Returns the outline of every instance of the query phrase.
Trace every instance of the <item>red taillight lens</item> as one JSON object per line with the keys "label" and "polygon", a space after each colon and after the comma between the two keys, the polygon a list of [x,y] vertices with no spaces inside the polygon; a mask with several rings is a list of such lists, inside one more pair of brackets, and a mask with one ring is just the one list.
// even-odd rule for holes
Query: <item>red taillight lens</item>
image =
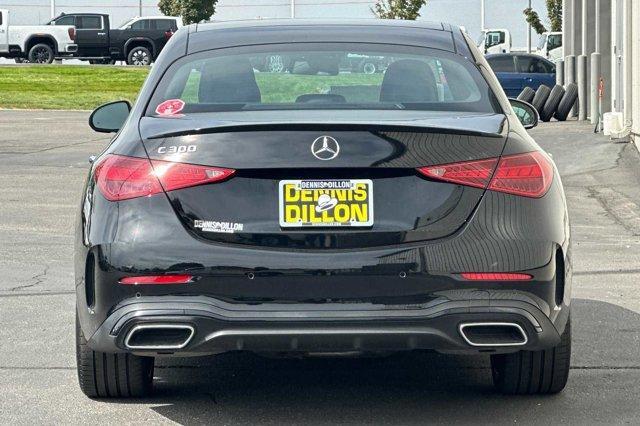
{"label": "red taillight lens", "polygon": [[481,188],[486,188],[494,172],[498,158],[491,159],[465,162],[425,167],[418,169],[421,173],[428,177],[449,182],[462,184],[463,185]]}
{"label": "red taillight lens", "polygon": [[166,191],[170,191],[224,180],[232,176],[236,170],[230,169],[189,164],[155,160],[152,160],[154,171],[159,180]]}
{"label": "red taillight lens", "polygon": [[101,163],[96,166],[95,177],[97,184],[105,198],[111,201],[119,201],[134,198],[154,195],[160,193],[164,190],[168,191],[221,181],[233,175],[236,170],[164,161],[149,161],[148,159],[115,155],[109,155]]}
{"label": "red taillight lens", "polygon": [[519,154],[490,159],[424,167],[418,169],[419,172],[428,177],[439,180],[480,188],[487,188],[491,190],[528,197],[538,198],[543,196],[550,187],[553,177],[553,166],[544,154],[540,152],[531,152],[529,153]]}
{"label": "red taillight lens", "polygon": [[68,34],[71,41],[75,41],[76,37],[76,31],[75,27],[73,27],[68,29]]}
{"label": "red taillight lens", "polygon": [[523,273],[460,273],[461,277],[466,280],[475,281],[525,281],[530,280],[533,278],[531,275]]}
{"label": "red taillight lens", "polygon": [[546,193],[550,186],[553,178],[553,167],[551,163],[543,153],[539,152],[532,152],[528,153],[508,156],[501,158],[494,176],[489,186],[490,190],[498,191],[528,197],[533,197],[537,198],[541,197]]}
{"label": "red taillight lens", "polygon": [[159,285],[182,284],[186,284],[191,283],[194,277],[190,275],[159,275],[155,276],[146,276],[126,277],[119,280],[119,283],[125,285]]}

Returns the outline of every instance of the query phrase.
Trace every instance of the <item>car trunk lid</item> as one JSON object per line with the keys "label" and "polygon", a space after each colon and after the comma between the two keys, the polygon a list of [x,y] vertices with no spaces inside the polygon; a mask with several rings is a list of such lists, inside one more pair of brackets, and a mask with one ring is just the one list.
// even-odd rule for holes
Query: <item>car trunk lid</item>
{"label": "car trunk lid", "polygon": [[253,113],[251,120],[240,120],[232,114],[195,114],[178,118],[142,118],[140,125],[141,136],[150,158],[156,161],[170,161],[233,169],[233,177],[221,182],[169,191],[167,195],[184,226],[197,237],[214,241],[264,247],[310,249],[372,247],[443,238],[455,232],[467,221],[483,195],[484,189],[431,180],[416,172],[419,167],[499,157],[506,141],[506,121],[504,115],[438,113],[424,118],[360,120],[345,111],[340,120],[322,112],[313,122],[293,112],[288,120],[278,119],[282,112]]}

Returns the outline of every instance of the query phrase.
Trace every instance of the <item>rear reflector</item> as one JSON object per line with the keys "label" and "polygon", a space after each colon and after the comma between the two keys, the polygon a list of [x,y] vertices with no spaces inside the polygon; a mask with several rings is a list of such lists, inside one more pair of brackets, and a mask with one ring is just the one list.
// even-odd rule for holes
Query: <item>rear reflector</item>
{"label": "rear reflector", "polygon": [[76,31],[75,27],[73,27],[68,29],[68,34],[71,41],[75,41],[76,37]]}
{"label": "rear reflector", "polygon": [[159,285],[182,284],[186,284],[192,282],[194,276],[188,275],[158,275],[154,276],[148,276],[126,277],[119,280],[119,283],[125,285]]}
{"label": "rear reflector", "polygon": [[421,173],[429,178],[480,188],[486,188],[490,190],[528,197],[537,198],[541,197],[549,190],[553,177],[553,166],[546,156],[540,152],[530,152],[496,158],[424,167],[417,169]]}
{"label": "rear reflector", "polygon": [[525,281],[533,279],[532,275],[522,273],[461,273],[460,275],[463,279],[473,281]]}
{"label": "rear reflector", "polygon": [[150,161],[144,158],[131,157],[116,155],[109,155],[95,167],[95,179],[103,195],[110,201],[118,201],[140,197],[155,195],[164,191],[170,191],[210,183],[219,182],[233,175],[236,170],[165,161]]}

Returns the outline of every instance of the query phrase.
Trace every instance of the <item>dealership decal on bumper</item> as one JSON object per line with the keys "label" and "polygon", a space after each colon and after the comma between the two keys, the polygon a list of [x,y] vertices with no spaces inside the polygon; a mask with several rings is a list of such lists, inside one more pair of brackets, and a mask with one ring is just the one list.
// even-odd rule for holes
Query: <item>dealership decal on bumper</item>
{"label": "dealership decal on bumper", "polygon": [[194,220],[194,228],[200,229],[204,232],[225,233],[233,233],[237,231],[243,232],[244,224],[240,223],[230,222],[213,221],[209,220]]}

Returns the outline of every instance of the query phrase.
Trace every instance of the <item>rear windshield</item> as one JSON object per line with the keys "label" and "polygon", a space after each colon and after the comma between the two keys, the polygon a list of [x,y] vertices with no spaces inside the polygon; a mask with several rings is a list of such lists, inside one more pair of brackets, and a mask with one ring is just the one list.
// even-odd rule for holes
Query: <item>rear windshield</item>
{"label": "rear windshield", "polygon": [[286,110],[321,109],[457,111],[464,112],[498,112],[497,104],[486,82],[475,66],[462,56],[440,50],[392,45],[295,43],[287,45],[267,45],[212,50],[186,56],[171,65],[158,85],[146,114],[152,116],[163,110],[161,105],[174,105],[177,100],[182,114],[225,111]]}

